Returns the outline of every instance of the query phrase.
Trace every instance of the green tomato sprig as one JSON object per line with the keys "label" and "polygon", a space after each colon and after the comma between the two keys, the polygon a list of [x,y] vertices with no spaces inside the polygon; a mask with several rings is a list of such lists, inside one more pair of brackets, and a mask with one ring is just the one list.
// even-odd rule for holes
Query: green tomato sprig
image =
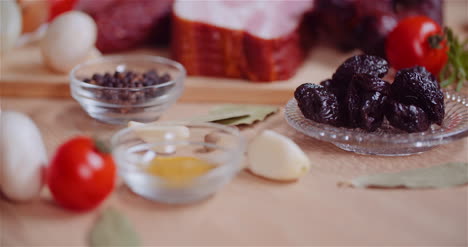
{"label": "green tomato sprig", "polygon": [[445,26],[444,31],[449,47],[448,56],[448,60],[446,64],[442,70],[439,76],[440,81],[442,87],[446,87],[453,84],[456,84],[456,90],[460,91],[463,86],[468,80],[468,39],[463,40],[465,41],[460,41],[458,37],[454,35],[453,31],[449,28]]}

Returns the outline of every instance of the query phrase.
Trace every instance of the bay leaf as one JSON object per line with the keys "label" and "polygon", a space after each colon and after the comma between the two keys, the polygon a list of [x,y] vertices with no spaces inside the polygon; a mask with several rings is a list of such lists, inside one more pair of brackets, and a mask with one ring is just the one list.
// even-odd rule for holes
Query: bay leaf
{"label": "bay leaf", "polygon": [[139,237],[125,216],[116,210],[112,208],[108,208],[102,212],[99,218],[95,224],[92,228],[90,234],[90,246],[94,247],[121,246],[140,246],[141,244]]}
{"label": "bay leaf", "polygon": [[231,104],[225,104],[214,107],[210,110],[207,115],[200,116],[190,119],[190,121],[197,122],[214,122],[222,124],[229,125],[251,124],[257,121],[261,121],[265,119],[268,115],[272,114],[278,111],[278,107],[274,106],[260,105]]}
{"label": "bay leaf", "polygon": [[376,174],[358,177],[352,180],[351,181],[351,185],[358,188],[370,187],[387,188],[403,187],[419,189],[420,188],[443,188],[463,185],[468,183],[468,163],[449,163],[441,165],[425,168],[420,168],[393,173],[388,173]]}
{"label": "bay leaf", "polygon": [[255,122],[264,120],[268,116],[278,111],[278,107],[274,106],[260,105],[245,105],[225,104],[227,105],[222,105],[215,108],[210,113],[229,112],[235,112],[240,111],[244,112],[249,115],[245,117],[238,117],[234,118],[215,121],[215,122],[227,125],[253,124]]}
{"label": "bay leaf", "polygon": [[248,117],[250,113],[246,113],[245,111],[239,110],[241,111],[233,111],[221,112],[223,111],[217,112],[210,112],[206,115],[200,116],[190,119],[190,121],[197,122],[213,122],[230,119],[242,117]]}

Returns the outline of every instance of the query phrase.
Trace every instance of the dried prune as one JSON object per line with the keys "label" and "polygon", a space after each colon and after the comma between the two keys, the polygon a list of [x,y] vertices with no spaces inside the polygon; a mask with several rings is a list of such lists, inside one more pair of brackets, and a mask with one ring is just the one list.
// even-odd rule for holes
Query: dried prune
{"label": "dried prune", "polygon": [[320,85],[326,88],[329,88],[333,86],[333,81],[331,79],[327,79],[325,80],[321,82],[320,81]]}
{"label": "dried prune", "polygon": [[308,90],[312,90],[318,87],[317,86],[316,84],[309,83],[305,83],[296,88],[296,89],[294,93],[294,96],[296,100],[300,101],[302,97],[307,96],[308,94]]}
{"label": "dried prune", "polygon": [[343,103],[347,92],[348,86],[343,86],[339,83],[330,79],[329,79],[322,81],[320,84],[334,93],[340,102],[341,105],[342,101]]}
{"label": "dried prune", "polygon": [[391,86],[391,97],[401,103],[418,106],[424,110],[428,116],[429,120],[438,124],[441,125],[445,114],[444,103],[444,96],[442,92],[437,86],[438,82],[433,80],[434,76],[429,76],[425,73],[423,73],[424,70],[420,68],[410,68],[408,69],[404,69],[397,72],[394,82]]}
{"label": "dried prune", "polygon": [[339,82],[342,85],[348,85],[354,74],[366,74],[375,76],[381,78],[387,74],[389,67],[388,62],[384,59],[376,56],[366,55],[357,55],[348,59],[340,66],[338,68],[332,77],[333,81]]}
{"label": "dried prune", "polygon": [[421,66],[413,66],[415,67],[408,68],[405,70],[410,71],[415,73],[419,73],[422,76],[426,77],[431,81],[440,89],[440,85],[437,79],[433,74],[428,71],[427,70],[425,67]]}
{"label": "dried prune", "polygon": [[370,132],[374,131],[380,127],[386,117],[393,127],[410,132],[419,132],[427,130],[433,122],[441,125],[445,114],[444,97],[436,77],[429,72],[423,67],[414,67],[401,70],[397,73],[393,85],[381,79],[388,71],[388,64],[384,59],[366,55],[352,57],[344,62],[337,70],[331,79],[324,80],[318,85],[307,83],[302,85],[296,89],[295,94],[300,109],[306,118],[322,123],[338,126],[363,129]]}
{"label": "dried prune", "polygon": [[379,92],[385,95],[388,95],[390,90],[390,83],[387,82],[378,77],[372,75],[364,74],[355,74],[353,77],[352,82],[361,89],[368,92],[372,92],[374,91]]}
{"label": "dried prune", "polygon": [[425,111],[421,108],[417,106],[413,105],[408,105],[394,101],[391,101],[388,105],[386,112],[386,116],[389,122],[393,127],[409,132],[419,132],[426,131],[430,126],[430,121]]}
{"label": "dried prune", "polygon": [[333,79],[327,79],[329,80],[322,81],[320,84],[330,90],[338,97],[340,101],[344,101],[344,99],[346,95],[348,89],[348,85],[340,83],[340,82],[332,80]]}
{"label": "dried prune", "polygon": [[347,91],[346,97],[344,101],[347,111],[346,113],[349,127],[358,127],[370,131],[374,131],[379,127],[380,127],[383,121],[386,99],[389,92],[390,84],[375,76],[364,74],[355,74]]}
{"label": "dried prune", "polygon": [[384,118],[387,100],[387,96],[379,92],[375,91],[376,92],[369,93],[364,96],[362,104],[362,108],[360,108],[360,116],[361,120],[359,124],[359,127],[370,132],[374,131],[382,125]]}
{"label": "dried prune", "polygon": [[338,100],[339,106],[339,113],[341,124],[345,127],[347,127],[347,123],[350,121],[347,121],[348,117],[347,109],[345,101],[347,92],[347,88],[341,87],[338,86],[333,80],[329,79],[323,81],[319,84],[330,90],[335,95]]}
{"label": "dried prune", "polygon": [[359,128],[369,131],[374,131],[381,126],[382,122],[383,122],[387,99],[387,95],[384,93],[372,90],[363,90],[359,85],[357,81],[353,80],[349,88],[347,93],[345,102],[347,107],[347,113],[348,127]]}
{"label": "dried prune", "polygon": [[299,108],[305,117],[312,120],[316,122],[328,124],[335,126],[340,126],[341,120],[340,120],[338,99],[333,92],[323,86],[309,83],[305,83],[307,84],[303,84],[297,88],[294,94],[296,99],[298,103]]}
{"label": "dried prune", "polygon": [[347,127],[349,127],[354,128],[359,127],[361,120],[360,112],[361,104],[361,96],[358,90],[358,87],[353,84],[351,84],[346,95],[344,102],[346,104],[347,123]]}

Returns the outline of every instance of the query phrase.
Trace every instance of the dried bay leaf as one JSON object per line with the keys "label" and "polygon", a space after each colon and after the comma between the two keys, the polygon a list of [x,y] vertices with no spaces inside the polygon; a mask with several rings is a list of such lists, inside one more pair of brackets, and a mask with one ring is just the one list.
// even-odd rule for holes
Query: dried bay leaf
{"label": "dried bay leaf", "polygon": [[422,188],[444,188],[467,184],[468,182],[468,163],[449,163],[441,165],[425,168],[420,168],[394,173],[388,173],[376,174],[358,177],[352,180],[351,181],[351,185],[358,188],[370,187],[387,188],[403,187],[419,189]]}
{"label": "dried bay leaf", "polygon": [[201,122],[214,122],[223,124],[228,125],[232,125],[251,124],[257,121],[261,121],[265,119],[268,115],[272,114],[278,111],[278,107],[274,106],[258,105],[229,104],[228,104],[217,106],[210,110],[208,114],[204,116],[197,117],[192,119],[192,121]]}
{"label": "dried bay leaf", "polygon": [[251,124],[257,121],[262,121],[268,116],[278,111],[278,107],[274,106],[258,105],[240,105],[229,104],[225,105],[222,105],[215,108],[210,112],[223,112],[242,111],[249,114],[247,117],[240,117],[222,120],[215,122],[227,125],[232,125]]}
{"label": "dried bay leaf", "polygon": [[197,122],[215,122],[217,121],[230,119],[242,117],[247,117],[250,115],[244,111],[232,111],[230,112],[219,112],[211,113],[211,112],[207,115],[197,117],[190,119],[190,121]]}
{"label": "dried bay leaf", "polygon": [[94,247],[115,246],[140,246],[141,244],[138,235],[133,228],[125,216],[116,210],[112,208],[108,208],[102,212],[98,220],[95,224],[91,230],[90,235],[90,246]]}

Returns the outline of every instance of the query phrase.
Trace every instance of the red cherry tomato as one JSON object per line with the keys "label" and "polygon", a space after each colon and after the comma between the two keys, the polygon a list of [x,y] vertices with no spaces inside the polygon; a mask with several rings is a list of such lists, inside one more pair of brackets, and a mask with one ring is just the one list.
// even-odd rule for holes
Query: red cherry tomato
{"label": "red cherry tomato", "polygon": [[69,11],[73,9],[77,1],[78,0],[48,0],[50,4],[50,10],[49,21],[53,20],[54,18],[63,13]]}
{"label": "red cherry tomato", "polygon": [[48,168],[47,175],[47,183],[52,194],[57,203],[68,209],[79,211],[83,211],[92,209],[99,205],[112,191],[115,183],[116,175],[116,167],[110,154],[99,151],[95,143],[91,138],[85,137],[76,137],[66,142],[58,148]]}
{"label": "red cherry tomato", "polygon": [[413,16],[401,20],[398,24],[388,36],[386,42],[386,54],[389,62],[395,69],[399,69],[411,67],[418,65],[426,67],[426,69],[435,75],[438,75],[442,68],[447,63],[448,55],[447,56],[448,46],[441,28],[435,21],[425,16]]}

